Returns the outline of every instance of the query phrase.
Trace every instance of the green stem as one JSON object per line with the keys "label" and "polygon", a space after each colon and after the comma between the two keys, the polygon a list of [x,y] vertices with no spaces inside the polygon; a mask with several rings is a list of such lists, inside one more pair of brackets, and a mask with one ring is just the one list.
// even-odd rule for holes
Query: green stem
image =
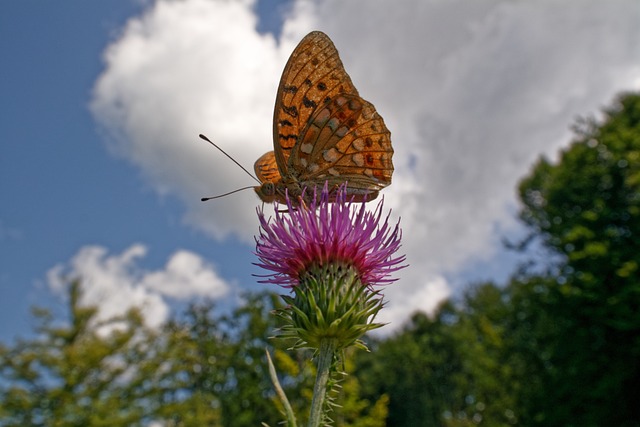
{"label": "green stem", "polygon": [[320,343],[319,353],[317,359],[318,360],[316,382],[315,382],[308,427],[319,427],[323,417],[323,410],[326,394],[326,388],[328,381],[336,347],[336,343],[334,339],[323,339]]}
{"label": "green stem", "polygon": [[296,427],[296,422],[294,413],[292,408],[286,396],[286,395],[279,382],[276,371],[270,356],[269,352],[265,349],[268,365],[269,373],[275,388],[277,394],[283,405],[287,419],[287,427]]}

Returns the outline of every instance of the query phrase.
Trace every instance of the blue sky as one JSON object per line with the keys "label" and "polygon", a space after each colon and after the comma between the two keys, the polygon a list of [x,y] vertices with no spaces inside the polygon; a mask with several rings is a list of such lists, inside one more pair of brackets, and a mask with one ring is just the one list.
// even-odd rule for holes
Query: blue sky
{"label": "blue sky", "polygon": [[[247,176],[196,137],[202,131],[247,166],[271,146],[270,125],[275,90],[284,62],[299,39],[314,28],[327,32],[337,45],[347,69],[363,96],[374,103],[392,132],[396,170],[392,186],[385,190],[385,202],[402,221],[410,267],[389,292],[389,317],[396,325],[413,309],[431,309],[442,297],[462,290],[470,281],[506,277],[517,261],[500,248],[500,239],[522,233],[514,219],[517,208],[514,188],[538,155],[554,156],[570,139],[569,125],[577,115],[594,114],[620,91],[638,89],[639,10],[635,1],[585,2],[421,1],[402,9],[385,2],[292,2],[292,7],[255,7],[251,2],[181,1],[39,2],[27,0],[0,4],[0,198],[0,342],[30,331],[29,306],[62,307],[62,285],[53,277],[61,274],[86,276],[89,288],[87,303],[101,303],[111,315],[131,301],[143,303],[157,322],[166,317],[166,310],[194,298],[212,297],[228,307],[237,301],[239,290],[256,289],[252,236],[258,231],[254,212],[259,200],[249,192],[202,205],[197,198],[252,184]],[[282,39],[274,35],[283,22]]]}
{"label": "blue sky", "polygon": [[[111,32],[140,8],[131,2],[92,3],[73,1],[59,3],[26,1],[22,2],[3,2],[0,8],[0,51],[3,63],[0,81],[1,104],[0,129],[2,140],[0,162],[0,191],[3,201],[0,207],[0,337],[6,339],[27,326],[28,309],[31,304],[48,304],[47,295],[36,283],[43,282],[46,271],[54,265],[70,257],[83,243],[99,241],[114,248],[127,244],[124,233],[136,233],[127,218],[134,212],[146,211],[145,205],[153,200],[151,194],[145,193],[131,168],[107,155],[95,131],[95,125],[87,109],[91,87],[101,68],[100,53],[108,42]],[[147,225],[165,223],[166,212],[154,218],[153,212],[147,212]],[[128,209],[115,209],[113,203],[115,198]]]}
{"label": "blue sky", "polygon": [[[34,305],[54,308],[63,304],[48,291],[45,275],[53,266],[69,259],[84,245],[97,244],[119,253],[135,242],[143,242],[151,248],[144,262],[146,268],[153,269],[164,264],[169,254],[179,247],[187,248],[213,258],[225,258],[219,266],[223,275],[238,276],[249,285],[253,280],[246,268],[253,260],[250,247],[231,241],[215,246],[208,237],[180,225],[180,204],[173,198],[160,199],[144,183],[135,167],[109,154],[88,108],[93,85],[103,67],[102,52],[130,16],[140,13],[143,8],[138,1],[87,2],[83,1],[46,2],[28,1],[3,2],[0,8],[0,51],[3,63],[0,81],[0,134],[2,139],[0,161],[0,195],[4,201],[0,205],[0,340],[7,341],[17,333],[26,334],[31,326],[29,308]],[[197,144],[197,128],[184,137]],[[230,247],[234,257],[226,256]]]}

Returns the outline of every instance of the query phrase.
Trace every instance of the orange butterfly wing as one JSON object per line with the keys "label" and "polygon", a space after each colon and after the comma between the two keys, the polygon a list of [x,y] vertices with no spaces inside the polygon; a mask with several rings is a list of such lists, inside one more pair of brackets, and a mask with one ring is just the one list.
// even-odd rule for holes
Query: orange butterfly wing
{"label": "orange butterfly wing", "polygon": [[284,69],[278,89],[274,112],[273,134],[274,138],[274,151],[283,176],[287,175],[288,159],[302,132],[305,128],[310,117],[319,105],[323,103],[326,98],[330,98],[339,93],[347,93],[358,94],[339,57],[337,49],[327,35],[315,30],[302,39],[291,55]]}
{"label": "orange butterfly wing", "polygon": [[307,34],[294,50],[285,67],[279,86],[275,105],[273,130],[274,151],[263,155],[254,166],[261,182],[281,182],[281,187],[322,185],[326,180],[334,187],[348,181],[348,193],[370,200],[376,197],[379,190],[390,184],[393,171],[392,157],[393,153],[389,131],[373,105],[361,98],[344,68],[334,44],[326,34],[316,31]]}
{"label": "orange butterfly wing", "polygon": [[255,162],[254,166],[254,170],[258,179],[263,183],[266,182],[271,182],[275,184],[281,181],[281,176],[277,165],[275,156],[274,151],[269,151],[263,155]]}
{"label": "orange butterfly wing", "polygon": [[343,94],[326,103],[314,113],[300,141],[289,160],[290,165],[302,182],[323,182],[328,180],[332,185],[348,181],[348,191],[357,189],[362,190],[379,190],[390,184],[393,170],[390,134],[381,117],[377,114],[373,105],[357,96]]}

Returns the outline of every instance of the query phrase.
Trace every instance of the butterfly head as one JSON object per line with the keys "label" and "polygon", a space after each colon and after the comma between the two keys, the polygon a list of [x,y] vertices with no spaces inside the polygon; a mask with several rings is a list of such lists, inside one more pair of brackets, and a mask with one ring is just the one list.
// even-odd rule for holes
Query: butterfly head
{"label": "butterfly head", "polygon": [[303,203],[311,200],[313,192],[305,192],[298,183],[295,182],[286,184],[279,182],[274,183],[269,181],[267,181],[258,186],[253,187],[256,193],[261,200],[266,203],[273,203],[275,202],[284,205],[291,204],[296,207]]}
{"label": "butterfly head", "polygon": [[264,182],[259,186],[255,186],[254,189],[256,193],[261,200],[266,203],[272,203],[276,201],[280,202],[284,202],[285,198],[284,195],[279,194],[276,188],[276,185],[272,182]]}

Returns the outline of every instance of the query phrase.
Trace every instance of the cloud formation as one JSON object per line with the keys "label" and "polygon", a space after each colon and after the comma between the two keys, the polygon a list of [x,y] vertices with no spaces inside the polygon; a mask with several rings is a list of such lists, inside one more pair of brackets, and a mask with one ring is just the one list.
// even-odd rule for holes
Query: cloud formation
{"label": "cloud formation", "polygon": [[402,218],[404,245],[411,267],[402,272],[402,280],[388,289],[390,312],[405,314],[417,308],[431,308],[451,290],[442,276],[461,270],[471,263],[490,260],[500,252],[500,234],[516,231],[514,187],[540,154],[553,155],[570,140],[569,126],[577,115],[591,114],[611,101],[617,92],[640,87],[638,54],[640,11],[635,0],[598,1],[594,0],[518,2],[499,0],[416,0],[403,3],[329,0],[320,2],[298,1],[285,19],[280,41],[270,34],[257,34],[253,2],[182,1],[157,1],[141,16],[132,19],[105,52],[105,70],[96,83],[91,111],[112,134],[112,150],[137,165],[159,194],[171,194],[184,200],[186,222],[220,239],[231,236],[250,242],[256,226],[254,211],[258,198],[248,192],[203,205],[198,198],[253,184],[249,178],[227,159],[196,138],[197,132],[205,133],[244,165],[250,165],[264,152],[271,149],[271,120],[275,92],[282,69],[295,44],[308,32],[317,28],[329,34],[339,49],[345,66],[362,95],[374,103],[391,131],[395,150],[394,183],[384,191],[386,205]]}
{"label": "cloud formation", "polygon": [[137,307],[142,310],[147,325],[157,327],[167,320],[169,313],[169,299],[186,300],[195,297],[219,298],[228,293],[229,285],[217,275],[215,268],[193,252],[182,250],[176,251],[169,259],[164,269],[153,271],[146,271],[137,264],[147,254],[147,248],[140,244],[134,244],[120,254],[110,255],[105,247],[97,246],[84,246],[66,265],[60,264],[50,269],[47,275],[49,287],[58,295],[65,297],[69,279],[81,278],[83,292],[81,304],[100,307],[96,320],[104,320],[125,314],[129,309]]}

